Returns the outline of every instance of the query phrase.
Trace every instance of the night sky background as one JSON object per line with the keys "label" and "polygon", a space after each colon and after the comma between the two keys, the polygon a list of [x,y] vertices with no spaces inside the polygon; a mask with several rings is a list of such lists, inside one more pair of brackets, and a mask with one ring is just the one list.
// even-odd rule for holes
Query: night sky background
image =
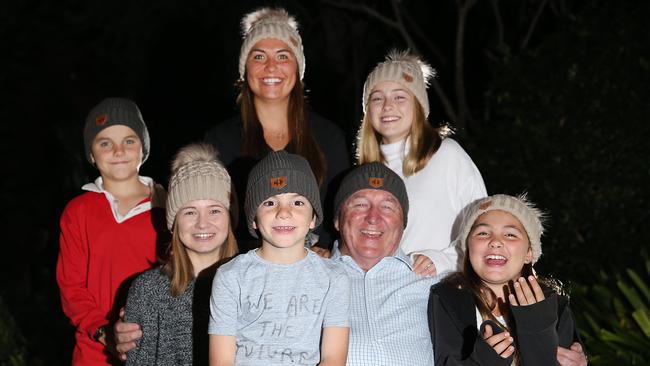
{"label": "night sky background", "polygon": [[650,129],[649,124],[650,38],[646,23],[650,10],[649,1],[496,0],[376,1],[315,0],[311,1],[155,1],[7,0],[0,11],[0,131],[2,232],[4,237],[0,282],[0,364],[69,365],[74,331],[62,313],[54,274],[58,248],[58,219],[67,201],[80,193],[80,187],[98,175],[83,157],[82,129],[87,111],[106,96],[124,96],[137,102],[151,134],[151,155],[140,172],[166,185],[171,157],[182,146],[202,139],[208,128],[238,112],[235,104],[241,16],[260,6],[283,6],[299,21],[306,59],[305,81],[310,108],[339,125],[347,135],[352,156],[354,138],[361,116],[361,94],[366,75],[391,47],[415,49],[437,69],[439,76],[429,91],[431,124],[449,123],[457,129],[455,137],[472,157],[483,174],[489,193],[527,193],[549,216],[547,233],[542,240],[544,254],[537,268],[540,273],[557,277],[570,288],[592,285],[602,280],[597,273],[619,271],[626,267],[641,268],[647,256],[650,186]]}

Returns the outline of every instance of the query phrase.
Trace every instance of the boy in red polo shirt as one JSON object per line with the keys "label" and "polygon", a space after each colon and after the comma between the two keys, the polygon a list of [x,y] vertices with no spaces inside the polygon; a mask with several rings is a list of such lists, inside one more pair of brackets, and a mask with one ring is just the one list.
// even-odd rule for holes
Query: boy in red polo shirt
{"label": "boy in red polo shirt", "polygon": [[139,110],[134,102],[121,98],[107,98],[92,109],[87,117],[84,130],[85,158],[99,170],[100,177],[81,188],[86,191],[68,203],[61,217],[60,251],[57,266],[57,281],[60,287],[63,310],[76,328],[76,341],[72,359],[72,365],[103,365],[118,364],[106,343],[112,339],[106,333],[117,317],[117,309],[124,305],[129,282],[137,274],[151,267],[156,261],[156,243],[166,238],[164,209],[165,195],[164,189],[150,178],[139,175],[139,168],[148,156],[150,144],[148,132]]}

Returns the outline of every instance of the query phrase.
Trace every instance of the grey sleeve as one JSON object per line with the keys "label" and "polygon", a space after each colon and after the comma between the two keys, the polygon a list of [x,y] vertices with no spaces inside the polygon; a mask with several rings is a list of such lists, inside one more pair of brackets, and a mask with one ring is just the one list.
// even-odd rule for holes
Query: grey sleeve
{"label": "grey sleeve", "polygon": [[150,277],[146,277],[146,273],[137,277],[132,284],[129,290],[125,310],[125,321],[139,324],[142,330],[143,334],[142,338],[136,342],[136,347],[127,353],[127,366],[136,365],[146,365],[155,363],[156,347],[159,332],[157,318],[156,298],[153,290],[155,285],[154,281],[149,281]]}
{"label": "grey sleeve", "polygon": [[236,336],[236,330],[238,310],[237,298],[238,299],[237,283],[233,276],[228,276],[229,272],[224,273],[222,270],[218,270],[214,278],[210,300],[210,318],[208,332],[210,334],[217,335]]}
{"label": "grey sleeve", "polygon": [[326,296],[325,303],[325,315],[323,321],[323,327],[350,327],[349,317],[350,295],[350,289],[351,285],[348,276],[342,272],[339,275],[333,278],[330,288]]}

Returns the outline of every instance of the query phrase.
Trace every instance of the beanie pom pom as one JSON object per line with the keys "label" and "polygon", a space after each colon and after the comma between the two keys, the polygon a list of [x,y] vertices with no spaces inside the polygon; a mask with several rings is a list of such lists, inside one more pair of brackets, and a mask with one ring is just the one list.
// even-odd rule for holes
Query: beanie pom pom
{"label": "beanie pom pom", "polygon": [[530,211],[533,216],[539,223],[540,237],[544,232],[544,226],[547,220],[547,214],[542,211],[538,208],[537,208],[535,204],[529,200],[527,192],[524,192],[515,197]]}
{"label": "beanie pom pom", "polygon": [[173,175],[177,174],[180,168],[190,163],[205,162],[213,162],[222,165],[217,158],[218,153],[211,145],[203,143],[195,143],[184,147],[177,153],[172,163],[171,171]]}
{"label": "beanie pom pom", "polygon": [[241,25],[242,34],[245,37],[255,25],[261,21],[286,24],[295,31],[297,32],[298,28],[298,24],[294,18],[284,9],[278,8],[277,9],[265,7],[249,13],[242,18]]}
{"label": "beanie pom pom", "polygon": [[420,57],[412,53],[408,50],[401,51],[396,49],[392,49],[387,55],[385,61],[388,62],[402,62],[414,64],[419,68],[422,74],[425,85],[429,86],[429,81],[437,75],[436,70],[427,63],[423,61]]}

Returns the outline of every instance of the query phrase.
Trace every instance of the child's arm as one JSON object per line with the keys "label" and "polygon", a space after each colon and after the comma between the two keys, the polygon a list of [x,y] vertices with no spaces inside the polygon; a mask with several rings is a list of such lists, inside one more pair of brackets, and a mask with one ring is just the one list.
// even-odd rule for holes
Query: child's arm
{"label": "child's arm", "polygon": [[78,331],[85,333],[89,339],[93,340],[93,335],[99,327],[109,323],[92,295],[88,290],[86,283],[89,258],[88,242],[81,227],[85,227],[83,220],[86,213],[77,202],[71,202],[66,207],[60,220],[60,250],[57,264],[56,275],[61,294],[62,307],[65,314]]}
{"label": "child's arm", "polygon": [[209,337],[209,366],[231,366],[235,364],[236,348],[236,337],[234,336],[211,335]]}
{"label": "child's arm", "polygon": [[558,334],[556,329],[558,301],[557,294],[553,293],[549,297],[545,296],[539,284],[533,276],[529,276],[527,281],[522,276],[514,284],[515,294],[510,294],[509,299],[513,316],[516,324],[518,349],[521,363],[525,365],[559,365],[557,358],[557,350],[559,345]]}
{"label": "child's arm", "polygon": [[342,366],[346,364],[348,348],[349,332],[349,328],[345,327],[327,327],[323,329],[321,345],[321,357],[319,365],[322,366],[329,366],[338,365]]}
{"label": "child's arm", "polygon": [[237,349],[237,340],[236,336],[237,332],[238,306],[236,298],[239,296],[239,292],[236,278],[237,274],[227,270],[227,267],[222,267],[217,270],[212,286],[212,290],[210,298],[210,317],[208,330],[209,336],[209,366],[231,366],[235,364]]}

